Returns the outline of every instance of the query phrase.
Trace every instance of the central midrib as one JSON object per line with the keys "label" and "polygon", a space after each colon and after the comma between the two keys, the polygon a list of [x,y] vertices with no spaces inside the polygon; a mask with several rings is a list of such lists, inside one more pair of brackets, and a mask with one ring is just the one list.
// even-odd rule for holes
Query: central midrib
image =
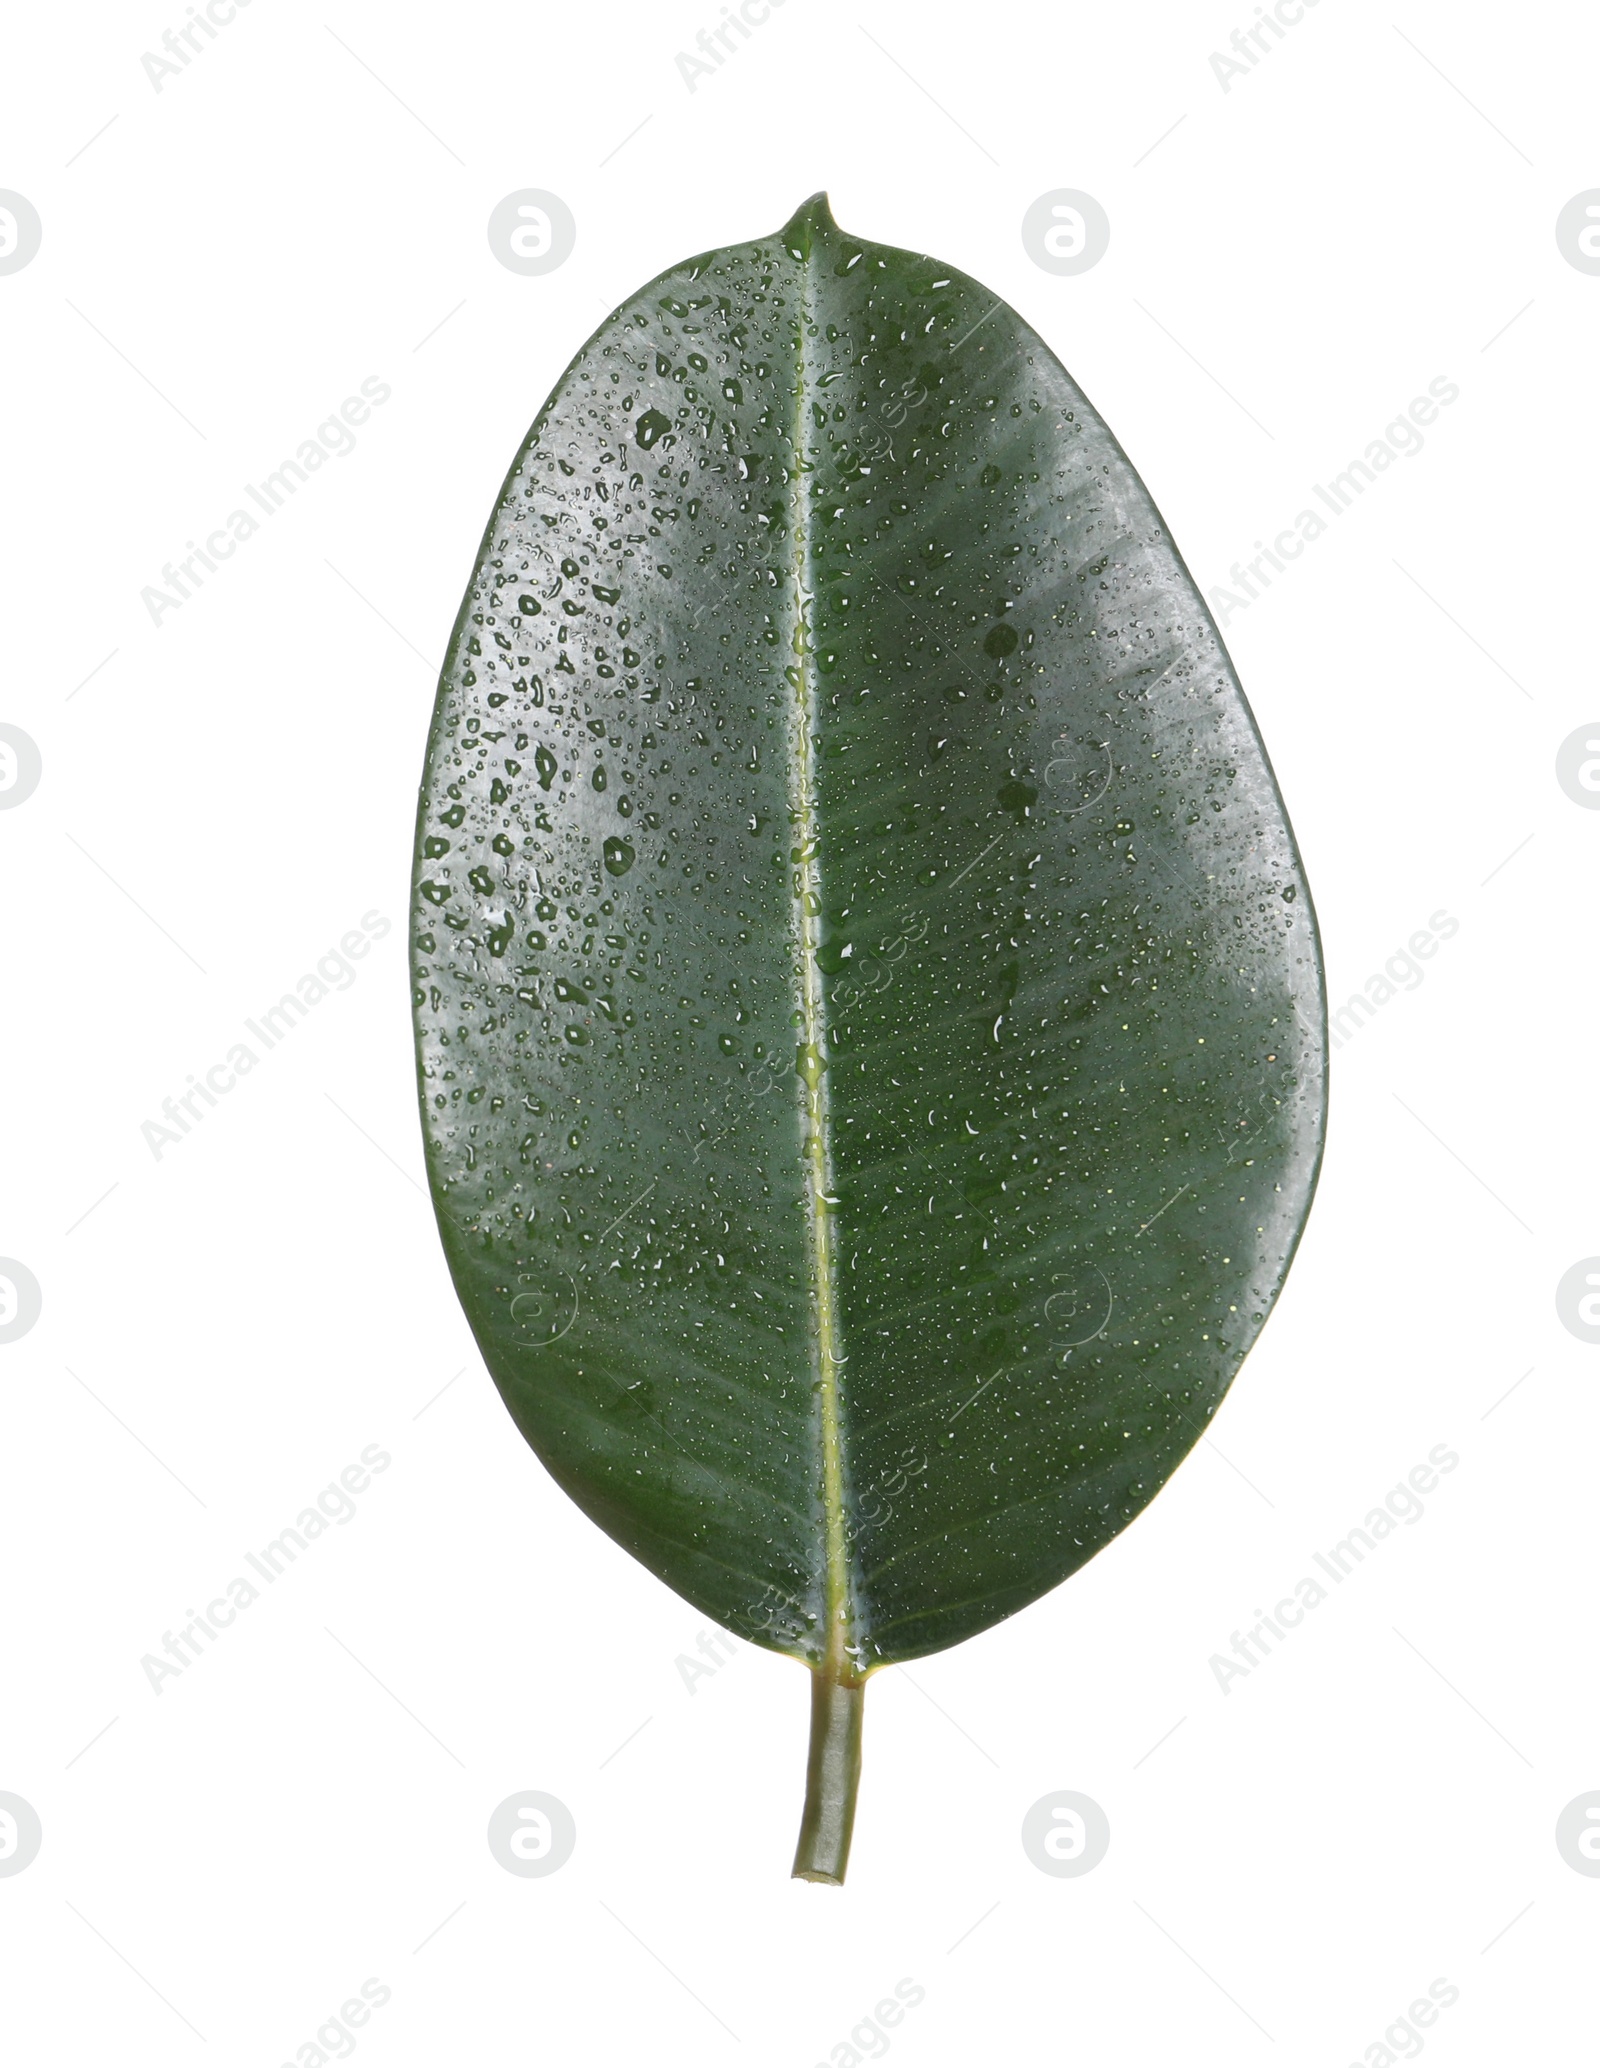
{"label": "central midrib", "polygon": [[821,945],[822,879],[817,801],[817,687],[812,663],[813,639],[808,614],[814,598],[812,537],[805,460],[809,387],[805,336],[811,316],[811,242],[818,230],[812,222],[801,262],[793,419],[790,511],[794,585],[790,643],[794,658],[795,696],[790,758],[792,810],[798,856],[796,909],[800,984],[801,1040],[797,1062],[803,1097],[806,1218],[816,1324],[820,1391],[819,1418],[825,1538],[824,1605],[824,1667],[833,1678],[855,1671],[844,1495],[844,1465],[840,1385],[845,1359],[838,1314],[832,1201],[834,1196],[829,1098],[824,1064],[825,996],[818,951]]}

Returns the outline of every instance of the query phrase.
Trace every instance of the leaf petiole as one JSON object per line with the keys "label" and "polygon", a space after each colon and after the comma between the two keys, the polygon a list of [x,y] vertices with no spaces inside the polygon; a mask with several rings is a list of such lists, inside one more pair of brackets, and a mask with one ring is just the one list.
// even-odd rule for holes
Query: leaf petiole
{"label": "leaf petiole", "polygon": [[850,1849],[859,1783],[864,1677],[846,1675],[831,1662],[812,1669],[811,1718],[805,1803],[792,1877],[832,1885],[843,1884]]}

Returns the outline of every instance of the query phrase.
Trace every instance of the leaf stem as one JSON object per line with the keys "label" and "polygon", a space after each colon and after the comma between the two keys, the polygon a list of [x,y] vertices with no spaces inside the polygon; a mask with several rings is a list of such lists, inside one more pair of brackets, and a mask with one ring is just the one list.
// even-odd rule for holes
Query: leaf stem
{"label": "leaf stem", "polygon": [[792,1873],[794,1878],[842,1886],[849,1856],[859,1782],[864,1680],[831,1660],[812,1669],[811,1716],[806,1795],[799,1838]]}

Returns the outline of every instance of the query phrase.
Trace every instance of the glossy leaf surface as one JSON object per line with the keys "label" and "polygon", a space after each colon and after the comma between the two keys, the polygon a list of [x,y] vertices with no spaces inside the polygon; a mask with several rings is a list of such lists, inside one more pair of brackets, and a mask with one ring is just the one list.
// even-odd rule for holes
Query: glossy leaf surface
{"label": "glossy leaf surface", "polygon": [[946,265],[841,233],[819,195],[779,234],[676,265],[611,315],[568,368],[517,458],[493,514],[444,670],[421,799],[413,944],[421,1091],[434,1195],[451,1273],[484,1355],[517,1424],[573,1499],[655,1573],[726,1627],[843,1676],[949,1645],[1011,1613],[1079,1567],[1142,1510],[1203,1431],[1277,1294],[1310,1202],[1322,1134],[1324,1021],[1315,924],[1284,810],[1228,657],[1156,510],[1112,436],[1038,335],[985,288]]}

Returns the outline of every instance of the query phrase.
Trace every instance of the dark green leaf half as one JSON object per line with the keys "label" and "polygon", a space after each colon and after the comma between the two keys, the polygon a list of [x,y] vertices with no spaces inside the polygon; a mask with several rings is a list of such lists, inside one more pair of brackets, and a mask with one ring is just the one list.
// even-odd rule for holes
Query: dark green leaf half
{"label": "dark green leaf half", "polygon": [[419,813],[414,960],[420,1081],[434,1200],[456,1289],[512,1416],[563,1487],[615,1539],[712,1618],[845,1678],[954,1643],[1013,1612],[1080,1566],[1140,1513],[1203,1431],[1278,1292],[1311,1200],[1323,1125],[1324,1012],[1315,922],[1286,816],[1234,670],[1159,515],[1111,434],[1038,335],[983,287],[946,265],[841,233],[819,195],[777,235],[676,265],[610,316],[566,371],[518,455],[492,516],[442,676]]}

